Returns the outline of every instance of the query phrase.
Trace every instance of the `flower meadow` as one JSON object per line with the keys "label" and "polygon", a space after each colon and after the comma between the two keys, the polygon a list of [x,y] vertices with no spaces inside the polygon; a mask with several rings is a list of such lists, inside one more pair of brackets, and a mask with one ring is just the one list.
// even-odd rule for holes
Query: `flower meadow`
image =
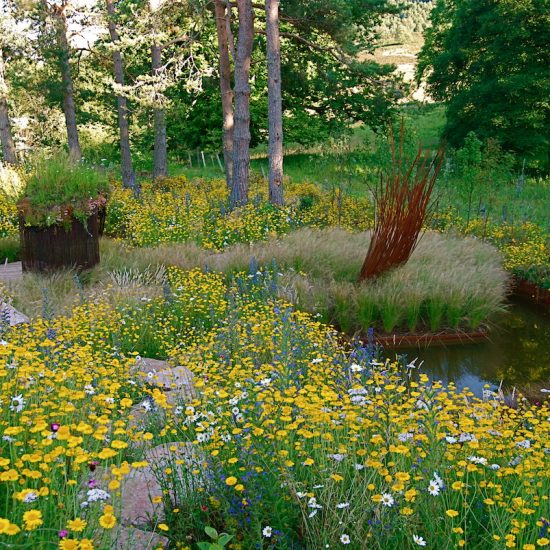
{"label": "flower meadow", "polygon": [[[141,197],[137,200],[129,189],[122,189],[119,182],[112,182],[112,191],[107,207],[106,234],[119,239],[134,247],[149,247],[169,243],[193,242],[208,250],[219,251],[237,243],[252,243],[288,233],[303,226],[319,228],[338,226],[353,231],[363,231],[372,227],[374,215],[373,203],[366,197],[351,196],[338,189],[327,191],[314,184],[288,182],[285,187],[286,207],[277,209],[270,205],[265,194],[265,180],[253,176],[250,191],[251,202],[248,206],[232,213],[227,210],[228,190],[223,179],[190,179],[180,176],[152,182],[143,182]],[[529,221],[499,223],[482,218],[464,220],[455,208],[434,213],[429,227],[440,231],[471,235],[491,243],[501,251],[506,269],[545,288],[550,287],[548,268],[550,264],[550,239],[547,229]],[[11,193],[0,193],[0,238],[18,236],[18,223],[15,194]]]}
{"label": "flower meadow", "polygon": [[[163,289],[136,288],[114,300],[106,288],[75,308],[70,316],[47,315],[4,332],[1,344],[0,543],[16,548],[109,549],[122,520],[124,482],[132,473],[148,467],[147,451],[163,444],[175,453],[172,461],[154,469],[163,489],[162,516],[150,518],[147,528],[168,537],[173,548],[194,548],[206,538],[205,526],[233,535],[227,546],[234,549],[409,548],[536,549],[550,545],[549,506],[550,410],[548,402],[535,405],[521,399],[513,409],[488,390],[482,398],[431,381],[413,364],[386,363],[372,345],[343,341],[338,332],[277,298],[278,274],[268,271],[241,272],[229,280],[218,273],[168,268]],[[185,366],[194,374],[195,395],[162,390],[135,369],[136,356],[168,358],[171,364]],[[181,460],[175,451],[184,444],[190,460]]]}
{"label": "flower meadow", "polygon": [[371,205],[366,198],[355,198],[324,191],[312,184],[290,185],[286,196],[287,206],[283,208],[274,208],[265,200],[265,182],[260,178],[253,179],[250,191],[251,203],[237,212],[231,213],[227,211],[228,188],[224,180],[187,179],[183,177],[165,179],[160,183],[144,185],[141,199],[136,199],[130,191],[116,187],[109,203],[106,226],[107,233],[124,239],[133,246],[153,246],[165,243],[192,241],[207,249],[220,250],[230,245],[241,242],[248,243],[287,233],[298,227],[307,226],[323,227],[337,225],[352,229],[366,229],[372,225]]}

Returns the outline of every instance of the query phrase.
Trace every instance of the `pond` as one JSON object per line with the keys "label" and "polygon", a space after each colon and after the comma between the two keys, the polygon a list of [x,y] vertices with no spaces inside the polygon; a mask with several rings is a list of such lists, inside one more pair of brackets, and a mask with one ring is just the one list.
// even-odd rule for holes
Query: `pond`
{"label": "pond", "polygon": [[478,396],[482,395],[483,386],[488,383],[494,390],[502,381],[504,386],[524,386],[530,383],[550,383],[550,312],[541,309],[518,298],[514,298],[509,305],[509,311],[495,319],[489,340],[484,342],[446,346],[436,346],[394,350],[386,349],[386,354],[392,358],[396,355],[406,355],[407,362],[417,357],[416,365],[424,362],[420,369],[433,379],[448,382],[453,381],[459,389],[467,387]]}

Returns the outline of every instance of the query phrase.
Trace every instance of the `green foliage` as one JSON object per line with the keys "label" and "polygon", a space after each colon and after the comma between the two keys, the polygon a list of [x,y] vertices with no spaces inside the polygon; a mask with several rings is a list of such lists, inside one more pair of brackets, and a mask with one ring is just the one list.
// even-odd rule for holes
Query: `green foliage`
{"label": "green foliage", "polygon": [[198,542],[197,544],[200,550],[222,550],[231,540],[233,536],[226,533],[219,534],[214,528],[207,526],[204,529],[206,534],[211,538],[211,542]]}
{"label": "green foliage", "polygon": [[4,263],[6,261],[11,262],[16,261],[20,259],[20,243],[18,237],[6,237],[0,239],[0,263]]}
{"label": "green foliage", "polygon": [[89,166],[80,163],[76,164],[71,162],[66,154],[58,153],[51,157],[41,156],[36,158],[32,167],[32,172],[28,179],[23,198],[20,204],[25,216],[26,223],[33,225],[53,225],[65,221],[72,216],[83,221],[98,207],[104,205],[109,189],[107,175]]}
{"label": "green foliage", "polygon": [[427,77],[428,91],[436,99],[448,102],[445,136],[451,145],[460,146],[470,131],[474,131],[484,141],[490,138],[497,139],[505,150],[515,151],[528,158],[535,168],[548,168],[550,144],[550,105],[548,98],[550,75],[547,65],[547,48],[550,37],[550,20],[547,0],[498,1],[484,0],[439,0],[432,13],[432,27],[427,30],[425,44],[419,57],[418,77]]}

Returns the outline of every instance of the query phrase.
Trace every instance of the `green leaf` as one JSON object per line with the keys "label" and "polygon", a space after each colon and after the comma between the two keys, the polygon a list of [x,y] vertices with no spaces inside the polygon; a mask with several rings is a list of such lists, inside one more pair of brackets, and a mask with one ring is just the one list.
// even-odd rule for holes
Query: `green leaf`
{"label": "green leaf", "polygon": [[218,539],[218,535],[217,531],[213,528],[209,526],[206,526],[204,530],[207,535],[214,540],[216,540]]}
{"label": "green leaf", "polygon": [[218,542],[222,547],[226,545],[233,537],[233,535],[230,535],[226,533],[222,533],[219,537]]}

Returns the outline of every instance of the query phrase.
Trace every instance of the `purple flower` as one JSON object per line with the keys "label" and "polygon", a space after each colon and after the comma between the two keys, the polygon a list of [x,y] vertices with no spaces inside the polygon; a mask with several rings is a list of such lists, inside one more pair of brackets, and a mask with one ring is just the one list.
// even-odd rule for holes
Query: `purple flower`
{"label": "purple flower", "polygon": [[59,538],[63,539],[63,538],[67,537],[69,533],[68,532],[67,530],[62,530],[58,532],[58,534]]}
{"label": "purple flower", "polygon": [[51,423],[50,427],[52,432],[57,432],[59,430],[60,426],[60,424],[58,423]]}

